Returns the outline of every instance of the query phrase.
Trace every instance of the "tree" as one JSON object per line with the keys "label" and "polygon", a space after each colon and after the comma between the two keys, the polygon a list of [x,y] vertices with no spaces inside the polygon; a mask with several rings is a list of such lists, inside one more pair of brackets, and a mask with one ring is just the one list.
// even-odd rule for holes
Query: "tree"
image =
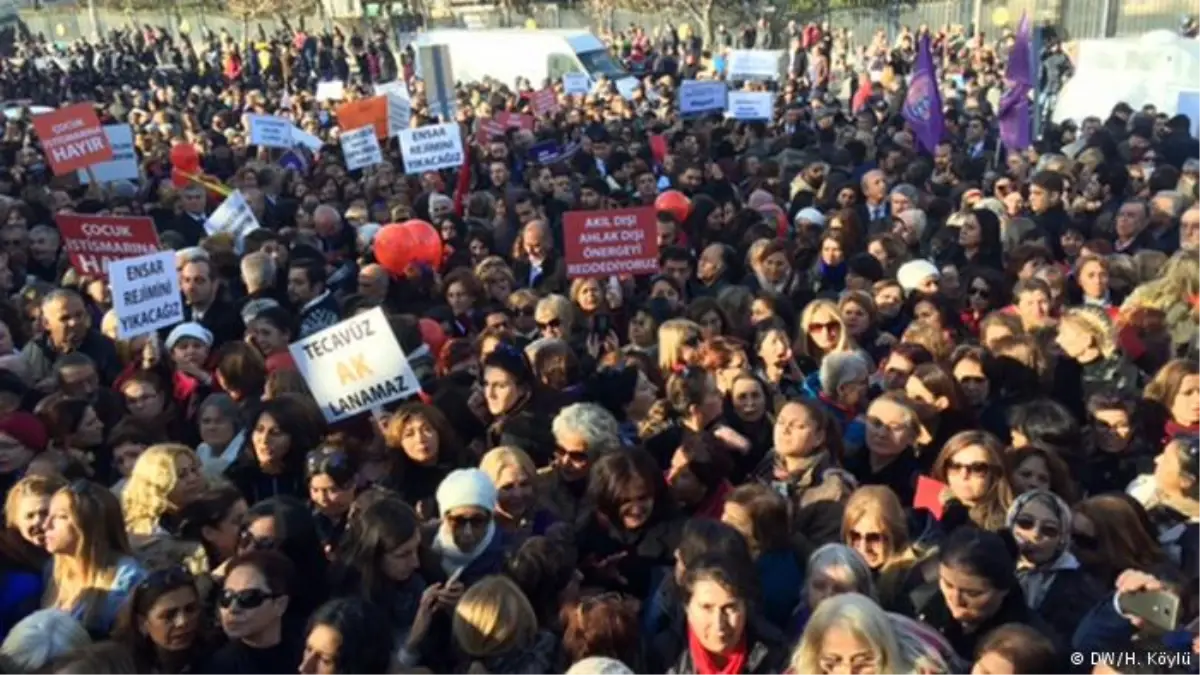
{"label": "tree", "polygon": [[676,25],[689,24],[704,38],[706,44],[712,44],[714,23],[727,18],[739,16],[743,13],[742,4],[736,0],[588,0],[589,11],[609,29],[613,29],[615,11],[622,10],[655,16]]}
{"label": "tree", "polygon": [[248,34],[249,21],[272,15],[290,17],[305,16],[317,9],[320,0],[224,0],[226,10],[233,15],[241,18],[243,25],[243,36]]}

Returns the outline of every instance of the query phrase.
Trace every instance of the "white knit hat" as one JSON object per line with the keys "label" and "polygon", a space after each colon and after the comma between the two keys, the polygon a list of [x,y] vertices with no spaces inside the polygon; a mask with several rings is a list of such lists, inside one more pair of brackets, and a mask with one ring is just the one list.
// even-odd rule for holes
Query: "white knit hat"
{"label": "white knit hat", "polygon": [[930,261],[923,259],[917,259],[905,263],[897,270],[897,281],[908,294],[918,289],[927,278],[940,279],[940,273],[937,267]]}
{"label": "white knit hat", "polygon": [[196,322],[187,322],[176,325],[169,333],[165,343],[167,350],[172,349],[182,338],[193,338],[205,343],[209,347],[213,346],[214,337],[212,333],[202,325]]}
{"label": "white knit hat", "polygon": [[488,475],[478,468],[469,468],[452,471],[441,483],[435,494],[440,513],[445,514],[456,508],[468,506],[475,506],[491,512],[495,510],[497,498],[497,490]]}
{"label": "white knit hat", "polygon": [[575,663],[566,671],[566,675],[632,675],[634,671],[621,661],[608,657],[593,657],[585,658]]}
{"label": "white knit hat", "polygon": [[798,224],[804,220],[818,227],[824,227],[826,218],[819,210],[810,207],[799,210],[794,219],[794,223]]}

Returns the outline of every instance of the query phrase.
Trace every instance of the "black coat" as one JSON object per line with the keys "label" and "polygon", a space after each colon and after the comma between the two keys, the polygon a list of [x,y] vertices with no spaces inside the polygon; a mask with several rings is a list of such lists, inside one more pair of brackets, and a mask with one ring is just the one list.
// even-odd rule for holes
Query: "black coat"
{"label": "black coat", "polygon": [[527,259],[516,259],[513,264],[513,271],[518,288],[528,288],[541,294],[556,293],[561,293],[565,291],[567,281],[565,264],[562,258],[556,254],[550,254],[543,262],[540,273],[530,284],[531,265]]}
{"label": "black coat", "polygon": [[[212,305],[203,315],[198,322],[213,334],[214,341],[213,346],[214,351],[221,345],[243,339],[245,328],[239,308],[236,304],[226,299],[220,293]],[[185,321],[195,321],[193,307],[187,306],[184,311]]]}
{"label": "black coat", "polygon": [[[596,512],[588,514],[576,538],[581,569],[584,573],[585,583],[628,594],[637,598],[646,598],[658,580],[671,573],[675,560],[675,550],[679,541],[684,520],[677,517],[674,511],[660,504],[656,507],[649,523],[636,532],[613,528],[604,523]],[[624,584],[609,577],[599,575],[586,563],[603,559],[624,551],[626,556],[614,564],[614,569],[626,580]]]}
{"label": "black coat", "polygon": [[197,219],[192,217],[185,213],[175,215],[165,223],[159,226],[159,232],[172,231],[182,236],[186,246],[198,246],[201,239],[208,236],[204,226],[205,218]]}
{"label": "black coat", "polygon": [[1052,640],[1061,651],[1065,644],[1063,637],[1057,634],[1034,612],[1026,607],[1024,596],[1019,586],[1014,586],[1008,593],[998,611],[970,632],[965,631],[962,624],[954,619],[941,592],[935,588],[929,596],[929,602],[917,611],[916,618],[938,631],[948,641],[960,658],[967,662],[973,662],[979,641],[995,628],[1008,623],[1021,623],[1032,627]]}

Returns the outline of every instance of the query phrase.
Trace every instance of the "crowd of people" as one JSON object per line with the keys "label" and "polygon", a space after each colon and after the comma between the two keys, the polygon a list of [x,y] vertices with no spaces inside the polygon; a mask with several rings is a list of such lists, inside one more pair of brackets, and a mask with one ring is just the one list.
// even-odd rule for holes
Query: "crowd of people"
{"label": "crowd of people", "polygon": [[[999,147],[995,120],[1009,35],[995,42],[951,28],[934,35],[946,129],[933,151],[921,148],[901,113],[920,28],[889,42],[882,31],[865,43],[816,23],[776,30],[765,22],[706,44],[669,26],[606,35],[614,53],[644,75],[628,100],[606,81],[588,96],[564,96],[561,83],[459,82],[456,111],[469,155],[463,167],[407,176],[395,139],[377,166],[347,171],[338,141],[336,103],[314,98],[316,82],[341,78],[350,97],[398,77],[409,82],[414,126],[434,123],[409,53],[379,34],[171,35],[152,27],[63,48],[31,36],[0,67],[0,88],[11,101],[0,156],[0,481],[6,493],[0,548],[0,671],[76,673],[915,673],[1196,672],[1200,517],[1200,205],[1200,153],[1187,119],[1131,101],[1086,119],[1047,125],[1030,148]],[[174,250],[186,320],[160,333],[120,340],[108,281],[71,268],[55,218],[63,213],[151,216],[164,250]],[[382,309],[422,388],[418,396],[328,425],[287,346],[374,307]],[[656,209],[659,273],[610,279],[566,276],[564,214],[652,204],[669,188],[687,195],[686,211]],[[141,179],[100,184],[50,174],[27,105],[57,106],[93,100],[103,122],[131,124]],[[679,117],[674,101],[682,79],[720,77],[729,47],[790,49],[771,122]],[[205,174],[244,195],[260,226],[238,240],[204,228],[222,194],[171,178],[171,147],[182,142],[200,149]],[[371,246],[383,223],[428,221],[444,238],[445,260],[392,273],[377,262]],[[281,167],[279,152],[250,145],[245,113],[282,114],[325,143],[308,161]],[[533,114],[531,91],[554,86],[559,109],[528,127],[477,141],[476,125],[502,111]],[[529,149],[547,141],[575,149],[543,164]]]}

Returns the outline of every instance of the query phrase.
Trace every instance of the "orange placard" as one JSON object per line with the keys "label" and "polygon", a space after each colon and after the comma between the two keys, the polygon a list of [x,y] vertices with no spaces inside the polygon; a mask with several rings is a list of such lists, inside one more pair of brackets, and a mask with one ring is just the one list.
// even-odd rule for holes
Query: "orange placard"
{"label": "orange placard", "polygon": [[340,128],[344,131],[349,131],[370,125],[374,125],[377,138],[387,139],[388,135],[388,105],[386,96],[377,96],[370,98],[357,100],[343,104],[336,109],[336,115]]}
{"label": "orange placard", "polygon": [[85,169],[97,163],[112,160],[113,151],[92,103],[79,103],[51,112],[35,115],[32,122],[40,140],[47,161],[55,174],[60,175],[74,172],[79,169]]}

